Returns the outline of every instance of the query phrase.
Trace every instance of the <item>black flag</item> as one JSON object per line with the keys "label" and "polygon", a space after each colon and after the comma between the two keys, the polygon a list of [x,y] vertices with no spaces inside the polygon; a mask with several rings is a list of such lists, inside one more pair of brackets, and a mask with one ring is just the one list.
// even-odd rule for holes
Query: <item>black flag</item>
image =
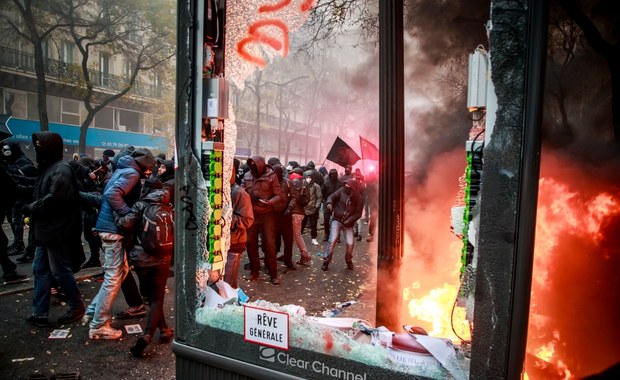
{"label": "black flag", "polygon": [[361,159],[357,154],[348,144],[338,137],[337,137],[332,146],[326,158],[327,159],[342,166],[353,165]]}

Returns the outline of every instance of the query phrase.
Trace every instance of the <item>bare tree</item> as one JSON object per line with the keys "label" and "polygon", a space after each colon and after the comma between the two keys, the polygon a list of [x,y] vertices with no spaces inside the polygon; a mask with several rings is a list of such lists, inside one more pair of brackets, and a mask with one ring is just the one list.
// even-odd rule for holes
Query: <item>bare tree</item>
{"label": "bare tree", "polygon": [[[603,0],[593,1],[585,1],[581,4],[576,0],[558,0],[560,4],[569,16],[581,29],[585,38],[592,49],[604,58],[607,63],[611,80],[611,105],[613,130],[615,143],[620,143],[620,44],[617,37],[618,23],[618,16],[619,6],[617,1],[607,1]],[[590,15],[586,14],[583,8],[586,4],[591,11]],[[595,23],[595,14],[599,22]]]}
{"label": "bare tree", "polygon": [[[16,35],[28,41],[32,44],[34,60],[34,67],[37,80],[37,105],[41,131],[47,131],[49,123],[47,111],[47,106],[46,97],[47,93],[46,70],[46,63],[44,58],[43,47],[44,41],[51,37],[52,33],[64,25],[64,17],[57,11],[59,7],[59,1],[55,0],[50,0],[42,7],[41,2],[32,0],[14,0],[11,2],[4,2],[0,9],[7,12],[0,12],[0,19],[10,28],[2,27],[9,33],[2,33],[7,38],[11,38]],[[13,16],[19,16],[14,19]]]}
{"label": "bare tree", "polygon": [[[126,2],[122,0],[100,0],[94,4],[89,0],[65,1],[65,18],[68,24],[67,29],[81,55],[78,86],[79,96],[83,103],[87,113],[80,127],[79,151],[85,151],[87,132],[97,112],[128,93],[135,87],[141,74],[152,70],[168,61],[174,54],[175,19],[171,11],[174,9],[174,2],[170,0]],[[92,57],[107,53],[120,54],[125,58],[127,77],[117,90],[110,91],[110,80],[100,68],[99,75],[93,75],[91,69]]]}

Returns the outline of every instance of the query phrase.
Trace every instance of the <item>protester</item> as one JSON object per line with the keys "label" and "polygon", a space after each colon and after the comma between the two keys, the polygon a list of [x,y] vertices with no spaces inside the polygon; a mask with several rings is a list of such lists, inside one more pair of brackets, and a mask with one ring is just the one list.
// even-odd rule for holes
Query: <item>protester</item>
{"label": "protester", "polygon": [[[149,300],[149,305],[144,333],[129,350],[134,357],[143,357],[146,347],[150,344],[155,333],[158,328],[160,333],[159,338],[159,343],[169,343],[173,336],[173,330],[169,328],[166,322],[163,308],[168,271],[173,255],[173,245],[161,245],[153,247],[138,240],[129,255],[139,279],[141,293]],[[172,219],[170,204],[169,193],[163,189],[161,180],[157,178],[149,178],[144,185],[143,197],[135,203],[127,214],[118,217],[117,224],[128,232],[139,235],[140,231],[147,231],[144,214],[149,207],[159,207],[167,212]]]}
{"label": "protester", "polygon": [[[7,168],[8,164],[4,157],[0,157],[0,181],[3,185],[3,194],[0,198],[0,221],[4,221],[7,217],[16,200],[18,192],[18,184],[9,174]],[[6,283],[14,283],[24,281],[27,277],[16,272],[17,265],[11,261],[8,255],[8,238],[5,233],[3,228],[0,228],[0,266],[2,267],[3,275],[3,281]]]}
{"label": "protester", "polygon": [[103,164],[107,166],[108,172],[112,173],[116,168],[116,163],[111,159],[115,157],[115,152],[111,149],[106,149],[102,154],[102,156]]}
{"label": "protester", "polygon": [[272,167],[280,183],[281,194],[280,199],[274,206],[277,220],[276,225],[276,251],[279,252],[279,242],[281,241],[283,250],[283,254],[276,259],[279,261],[283,261],[286,267],[291,270],[295,270],[296,268],[292,260],[293,240],[292,217],[290,213],[286,213],[287,208],[290,201],[290,189],[291,185],[289,180],[284,177],[283,168],[280,164],[277,164]]}
{"label": "protester", "polygon": [[312,245],[319,245],[317,240],[318,234],[317,229],[319,212],[322,202],[322,193],[319,184],[314,182],[313,170],[307,170],[304,174],[304,178],[309,188],[310,197],[307,205],[304,206],[304,217],[301,228],[302,234],[308,224],[309,225],[311,232]]}
{"label": "protester", "polygon": [[291,198],[285,213],[292,216],[292,224],[293,238],[301,254],[300,258],[296,263],[300,265],[308,265],[311,261],[311,257],[309,254],[301,233],[302,229],[302,223],[305,216],[304,205],[301,205],[300,196],[304,186],[303,181],[303,172],[301,168],[294,168],[289,175],[289,179],[291,180],[290,192]]}
{"label": "protester", "polygon": [[136,149],[129,154],[120,157],[117,163],[117,169],[113,174],[104,191],[101,208],[96,225],[96,229],[102,239],[104,251],[104,280],[99,291],[88,307],[87,316],[91,317],[89,335],[89,339],[119,339],[122,335],[122,331],[114,328],[108,323],[111,318],[111,307],[129,271],[128,263],[125,253],[124,239],[131,238],[123,235],[121,228],[115,224],[114,213],[123,216],[130,212],[130,206],[138,199],[140,192],[140,179],[146,177],[155,160],[149,149]]}
{"label": "protester", "polygon": [[65,324],[80,320],[84,314],[85,308],[74,275],[85,259],[81,241],[82,230],[79,197],[79,188],[73,171],[67,162],[63,161],[63,141],[60,135],[48,131],[33,133],[32,140],[35,148],[39,174],[36,184],[33,202],[24,206],[23,213],[30,218],[30,226],[33,230],[33,237],[37,247],[33,264],[34,282],[34,291],[32,313],[25,321],[40,327],[47,326],[50,302],[52,278],[56,279],[67,299],[68,311],[58,319],[58,323]]}
{"label": "protester", "polygon": [[259,279],[260,261],[258,249],[259,243],[259,234],[262,234],[261,247],[265,256],[265,264],[271,277],[271,282],[278,286],[281,282],[278,272],[275,248],[276,216],[272,206],[278,202],[280,195],[280,186],[274,171],[266,165],[264,157],[260,156],[254,156],[247,160],[250,170],[243,178],[243,186],[251,198],[254,215],[254,223],[248,230],[247,250],[250,261],[251,274],[248,280],[253,281]]}
{"label": "protester", "polygon": [[368,175],[366,185],[366,195],[367,203],[369,210],[369,230],[369,234],[366,240],[367,242],[371,242],[374,240],[374,236],[376,232],[378,217],[378,194],[379,190],[378,185],[378,177],[376,173],[372,173]]}
{"label": "protester", "polygon": [[358,188],[358,182],[354,179],[349,179],[343,184],[345,185],[329,197],[326,203],[326,207],[329,212],[332,212],[330,228],[330,233],[323,261],[322,270],[326,271],[331,261],[336,241],[341,231],[343,231],[346,245],[345,257],[345,261],[349,270],[354,270],[353,257],[353,246],[354,242],[353,235],[353,226],[361,216],[363,209],[363,200]]}
{"label": "protester", "polygon": [[324,235],[323,241],[328,241],[330,233],[330,228],[331,212],[328,211],[325,204],[330,196],[342,187],[343,183],[338,179],[338,173],[336,169],[331,169],[326,180],[321,188],[323,203],[323,213]]}
{"label": "protester", "polygon": [[34,255],[34,245],[29,244],[27,251],[23,240],[24,230],[24,225],[22,211],[24,205],[32,202],[34,189],[34,185],[37,175],[37,170],[34,164],[23,152],[19,144],[15,141],[3,142],[2,153],[3,158],[7,164],[7,170],[20,187],[20,191],[17,192],[14,204],[12,208],[10,224],[13,234],[13,242],[8,248],[8,255],[22,255],[23,260],[18,259],[18,262],[31,262]]}
{"label": "protester", "polygon": [[233,209],[230,230],[230,246],[228,251],[225,269],[224,281],[234,288],[238,288],[238,276],[241,258],[247,243],[247,229],[253,224],[254,216],[250,197],[243,188],[236,183],[236,177],[239,169],[240,163],[239,159],[234,159],[233,171],[230,179],[232,208]]}
{"label": "protester", "polygon": [[161,181],[163,185],[163,189],[167,190],[170,195],[170,203],[174,206],[174,186],[175,178],[174,161],[165,159],[165,154],[163,159],[159,158],[155,161],[159,164],[156,172],[157,176]]}

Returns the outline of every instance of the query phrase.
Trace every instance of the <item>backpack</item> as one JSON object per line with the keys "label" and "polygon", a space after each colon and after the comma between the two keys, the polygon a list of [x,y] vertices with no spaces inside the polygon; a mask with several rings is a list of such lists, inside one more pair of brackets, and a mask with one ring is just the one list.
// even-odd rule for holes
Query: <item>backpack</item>
{"label": "backpack", "polygon": [[140,243],[145,252],[152,254],[160,253],[164,250],[173,248],[174,244],[174,224],[172,207],[168,205],[159,203],[148,203],[143,212],[142,221],[142,227],[140,235]]}
{"label": "backpack", "polygon": [[302,179],[301,182],[302,182],[302,186],[300,190],[299,198],[298,199],[298,203],[303,207],[304,207],[309,203],[310,199],[310,193],[309,184],[304,180],[306,179]]}

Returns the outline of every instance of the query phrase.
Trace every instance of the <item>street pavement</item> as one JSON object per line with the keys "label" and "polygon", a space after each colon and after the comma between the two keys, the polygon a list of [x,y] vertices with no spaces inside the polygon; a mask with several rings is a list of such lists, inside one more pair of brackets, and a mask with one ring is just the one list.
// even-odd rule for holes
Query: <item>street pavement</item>
{"label": "street pavement", "polygon": [[[18,264],[18,272],[29,276],[28,281],[18,284],[0,286],[0,379],[175,379],[175,358],[168,344],[152,343],[147,349],[147,358],[138,359],[131,356],[129,349],[140,335],[127,333],[136,323],[144,329],[146,318],[113,321],[114,327],[123,329],[124,333],[121,339],[114,341],[93,341],[88,338],[88,327],[78,322],[60,326],[56,321],[66,310],[66,305],[56,298],[52,298],[49,327],[39,328],[24,322],[31,311],[33,280],[31,264]],[[282,263],[278,262],[283,284],[277,287],[269,282],[269,276],[265,274],[260,281],[248,282],[243,278],[250,273],[242,268],[247,261],[247,256],[243,259],[239,285],[252,300],[262,299],[283,305],[295,304],[304,306],[308,315],[320,315],[342,302],[355,301],[352,306],[342,310],[342,317],[352,316],[373,322],[375,305],[376,243],[368,243],[364,240],[355,242],[355,271],[347,270],[344,260],[344,242],[337,245],[329,271],[322,271],[320,253],[324,251],[326,243],[321,240],[323,233],[319,231],[319,246],[312,245],[308,229],[303,237],[314,260],[307,266],[300,266],[294,271],[288,271]],[[100,288],[102,269],[97,267],[82,270],[76,274],[80,291],[86,304],[90,302]],[[174,300],[175,278],[171,276],[168,280],[165,307],[164,311],[169,325],[174,326]],[[113,313],[125,310],[127,306],[120,293],[112,308]],[[50,338],[53,334],[63,336],[56,330],[67,330],[66,337]],[[2,226],[11,240],[10,229],[6,223]],[[294,247],[294,258],[299,260],[299,250]],[[19,256],[11,256],[13,262]]]}

